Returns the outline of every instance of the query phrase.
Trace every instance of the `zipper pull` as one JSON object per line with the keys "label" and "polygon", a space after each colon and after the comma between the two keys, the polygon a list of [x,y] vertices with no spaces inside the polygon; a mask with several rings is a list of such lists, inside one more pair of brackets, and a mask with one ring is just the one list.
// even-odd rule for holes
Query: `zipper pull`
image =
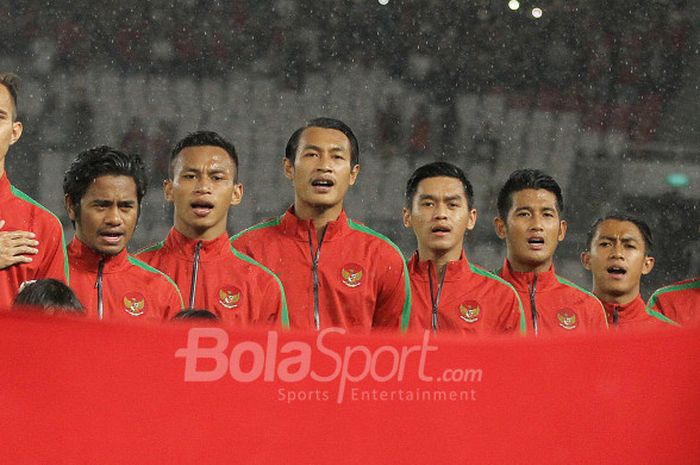
{"label": "zipper pull", "polygon": [[103,293],[103,273],[105,261],[104,258],[100,258],[98,265],[97,276],[95,287],[97,290],[98,317],[99,320],[102,320],[104,316]]}
{"label": "zipper pull", "polygon": [[200,256],[200,252],[202,244],[202,241],[198,241],[195,247],[192,275],[190,293],[189,305],[189,309],[194,309],[195,307],[196,290]]}

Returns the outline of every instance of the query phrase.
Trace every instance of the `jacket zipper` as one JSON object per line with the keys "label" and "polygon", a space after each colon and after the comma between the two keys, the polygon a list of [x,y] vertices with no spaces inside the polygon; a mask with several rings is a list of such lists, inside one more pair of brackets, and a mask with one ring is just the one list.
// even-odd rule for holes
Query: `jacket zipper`
{"label": "jacket zipper", "polygon": [[314,254],[313,245],[312,232],[308,231],[308,237],[312,262],[312,276],[313,282],[314,304],[314,325],[316,330],[320,330],[320,321],[319,298],[319,289],[318,266],[321,247],[326,228],[324,226],[319,239],[318,246]]}
{"label": "jacket zipper", "polygon": [[538,276],[535,272],[533,282],[530,286],[529,293],[531,308],[531,312],[533,323],[534,333],[536,337],[538,334],[538,317],[535,300],[536,287]]}
{"label": "jacket zipper", "polygon": [[438,329],[438,316],[439,302],[443,286],[446,270],[442,274],[439,278],[438,283],[437,295],[436,296],[433,289],[432,270],[432,262],[428,261],[428,273],[430,292],[432,310],[431,321],[431,325],[434,333],[437,333]]}
{"label": "jacket zipper", "polygon": [[198,241],[195,247],[194,255],[194,259],[192,271],[192,275],[190,292],[189,305],[189,309],[195,309],[195,304],[196,292],[198,272],[199,268],[200,254],[201,247],[202,245],[202,241]]}
{"label": "jacket zipper", "polygon": [[98,265],[97,276],[95,287],[97,291],[97,301],[98,319],[103,320],[104,315],[103,292],[103,282],[104,258],[100,258]]}
{"label": "jacket zipper", "polygon": [[614,307],[613,305],[613,316],[612,321],[615,326],[619,325],[619,308],[616,304]]}

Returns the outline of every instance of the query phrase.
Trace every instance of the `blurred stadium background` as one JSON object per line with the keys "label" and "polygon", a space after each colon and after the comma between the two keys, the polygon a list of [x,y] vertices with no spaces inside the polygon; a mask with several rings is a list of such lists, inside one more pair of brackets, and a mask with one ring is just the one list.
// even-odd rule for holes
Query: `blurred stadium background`
{"label": "blurred stadium background", "polygon": [[141,154],[150,168],[150,189],[131,251],[163,238],[171,224],[171,211],[163,202],[160,186],[166,172],[170,146],[186,133],[199,129],[213,129],[233,140],[239,152],[245,195],[243,204],[231,211],[230,233],[282,212],[294,198],[280,166],[287,137],[308,118],[324,115],[346,120],[360,140],[362,173],[346,204],[349,214],[395,240],[407,255],[415,247],[412,234],[400,225],[404,183],[416,165],[441,158],[465,168],[474,186],[480,222],[467,244],[471,260],[489,268],[499,266],[504,251],[491,226],[497,191],[512,170],[522,167],[540,167],[554,176],[564,189],[570,233],[557,252],[558,271],[586,288],[591,285],[578,260],[590,222],[612,208],[642,215],[655,231],[657,267],[644,283],[643,296],[662,284],[700,274],[700,36],[700,3],[690,0],[539,0],[410,0],[351,0],[132,1],[85,0],[33,2],[6,0],[0,6],[0,69],[17,73],[24,80],[19,105],[26,132],[7,157],[11,182],[60,215],[69,238],[73,235],[62,205],[61,175],[74,155],[91,145],[108,144]]}

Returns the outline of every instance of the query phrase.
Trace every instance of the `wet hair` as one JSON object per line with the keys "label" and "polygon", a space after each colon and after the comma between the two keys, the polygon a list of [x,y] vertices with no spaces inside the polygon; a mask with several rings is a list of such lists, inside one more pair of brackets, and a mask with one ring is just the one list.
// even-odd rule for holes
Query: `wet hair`
{"label": "wet hair", "polygon": [[557,208],[560,215],[564,212],[564,202],[561,188],[554,178],[539,170],[535,169],[520,169],[511,173],[508,179],[499,192],[497,200],[497,207],[498,213],[501,219],[506,220],[509,211],[513,203],[513,194],[526,189],[542,189],[550,192],[555,195]]}
{"label": "wet hair", "polygon": [[359,147],[358,142],[351,128],[341,121],[336,119],[324,117],[320,117],[309,121],[303,126],[295,131],[291,136],[285,148],[285,156],[292,164],[295,160],[296,154],[301,136],[305,129],[313,127],[338,130],[344,134],[348,139],[350,143],[351,153],[351,167],[359,164]]}
{"label": "wet hair", "polygon": [[474,194],[472,185],[466,176],[463,170],[455,165],[447,162],[437,161],[422,166],[416,169],[408,180],[406,185],[405,196],[406,208],[410,209],[419,184],[424,179],[436,177],[449,177],[458,179],[462,183],[467,201],[467,206],[471,208],[474,204]]}
{"label": "wet hair", "polygon": [[198,131],[189,134],[179,141],[174,147],[171,152],[168,173],[169,179],[173,180],[174,172],[174,166],[178,156],[182,150],[188,147],[207,146],[212,146],[219,147],[226,151],[230,157],[234,165],[234,183],[237,182],[239,162],[236,150],[233,144],[214,131]]}
{"label": "wet hair", "polygon": [[68,195],[77,215],[80,215],[80,202],[92,183],[100,176],[125,176],[130,177],[135,181],[139,215],[141,210],[140,206],[147,189],[144,164],[138,155],[132,154],[127,154],[109,146],[98,146],[81,152],[73,161],[64,175],[63,186],[64,194]]}
{"label": "wet hair", "polygon": [[586,250],[591,250],[593,239],[601,223],[607,220],[614,220],[631,222],[637,227],[643,237],[645,248],[645,254],[648,255],[653,251],[653,238],[651,229],[647,223],[640,219],[634,216],[617,212],[611,212],[595,220],[590,227],[587,234],[586,246]]}
{"label": "wet hair", "polygon": [[213,313],[207,310],[201,309],[194,309],[188,308],[177,313],[172,319],[173,320],[197,319],[206,320],[219,320],[219,318]]}
{"label": "wet hair", "polygon": [[74,292],[63,282],[53,279],[41,279],[29,283],[23,286],[15,298],[14,303],[14,308],[25,310],[57,311],[69,313],[83,313],[84,309]]}
{"label": "wet hair", "polygon": [[20,86],[20,82],[19,77],[14,74],[10,73],[0,73],[0,84],[6,87],[10,94],[14,109],[14,112],[12,116],[12,122],[16,121],[18,118],[18,95]]}

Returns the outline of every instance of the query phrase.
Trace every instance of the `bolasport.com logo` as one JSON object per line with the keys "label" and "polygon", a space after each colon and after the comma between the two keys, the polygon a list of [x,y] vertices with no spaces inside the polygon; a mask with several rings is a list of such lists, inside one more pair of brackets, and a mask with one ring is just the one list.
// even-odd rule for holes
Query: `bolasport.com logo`
{"label": "bolasport.com logo", "polygon": [[[364,345],[346,345],[339,349],[330,347],[326,338],[333,334],[343,335],[347,332],[341,328],[327,328],[319,332],[313,343],[296,340],[280,343],[277,331],[268,331],[265,344],[247,340],[237,341],[232,345],[228,333],[220,328],[191,328],[188,333],[187,346],[176,351],[175,357],[184,359],[184,382],[216,382],[228,376],[237,383],[263,382],[279,384],[276,400],[289,403],[303,401],[334,401],[338,403],[360,401],[476,401],[476,385],[482,382],[484,370],[476,368],[449,368],[431,374],[429,359],[439,348],[430,344],[430,333],[425,331],[421,344],[405,345],[383,345],[371,348]],[[305,389],[294,388],[303,381]],[[308,389],[309,382],[316,385],[315,389]]]}

